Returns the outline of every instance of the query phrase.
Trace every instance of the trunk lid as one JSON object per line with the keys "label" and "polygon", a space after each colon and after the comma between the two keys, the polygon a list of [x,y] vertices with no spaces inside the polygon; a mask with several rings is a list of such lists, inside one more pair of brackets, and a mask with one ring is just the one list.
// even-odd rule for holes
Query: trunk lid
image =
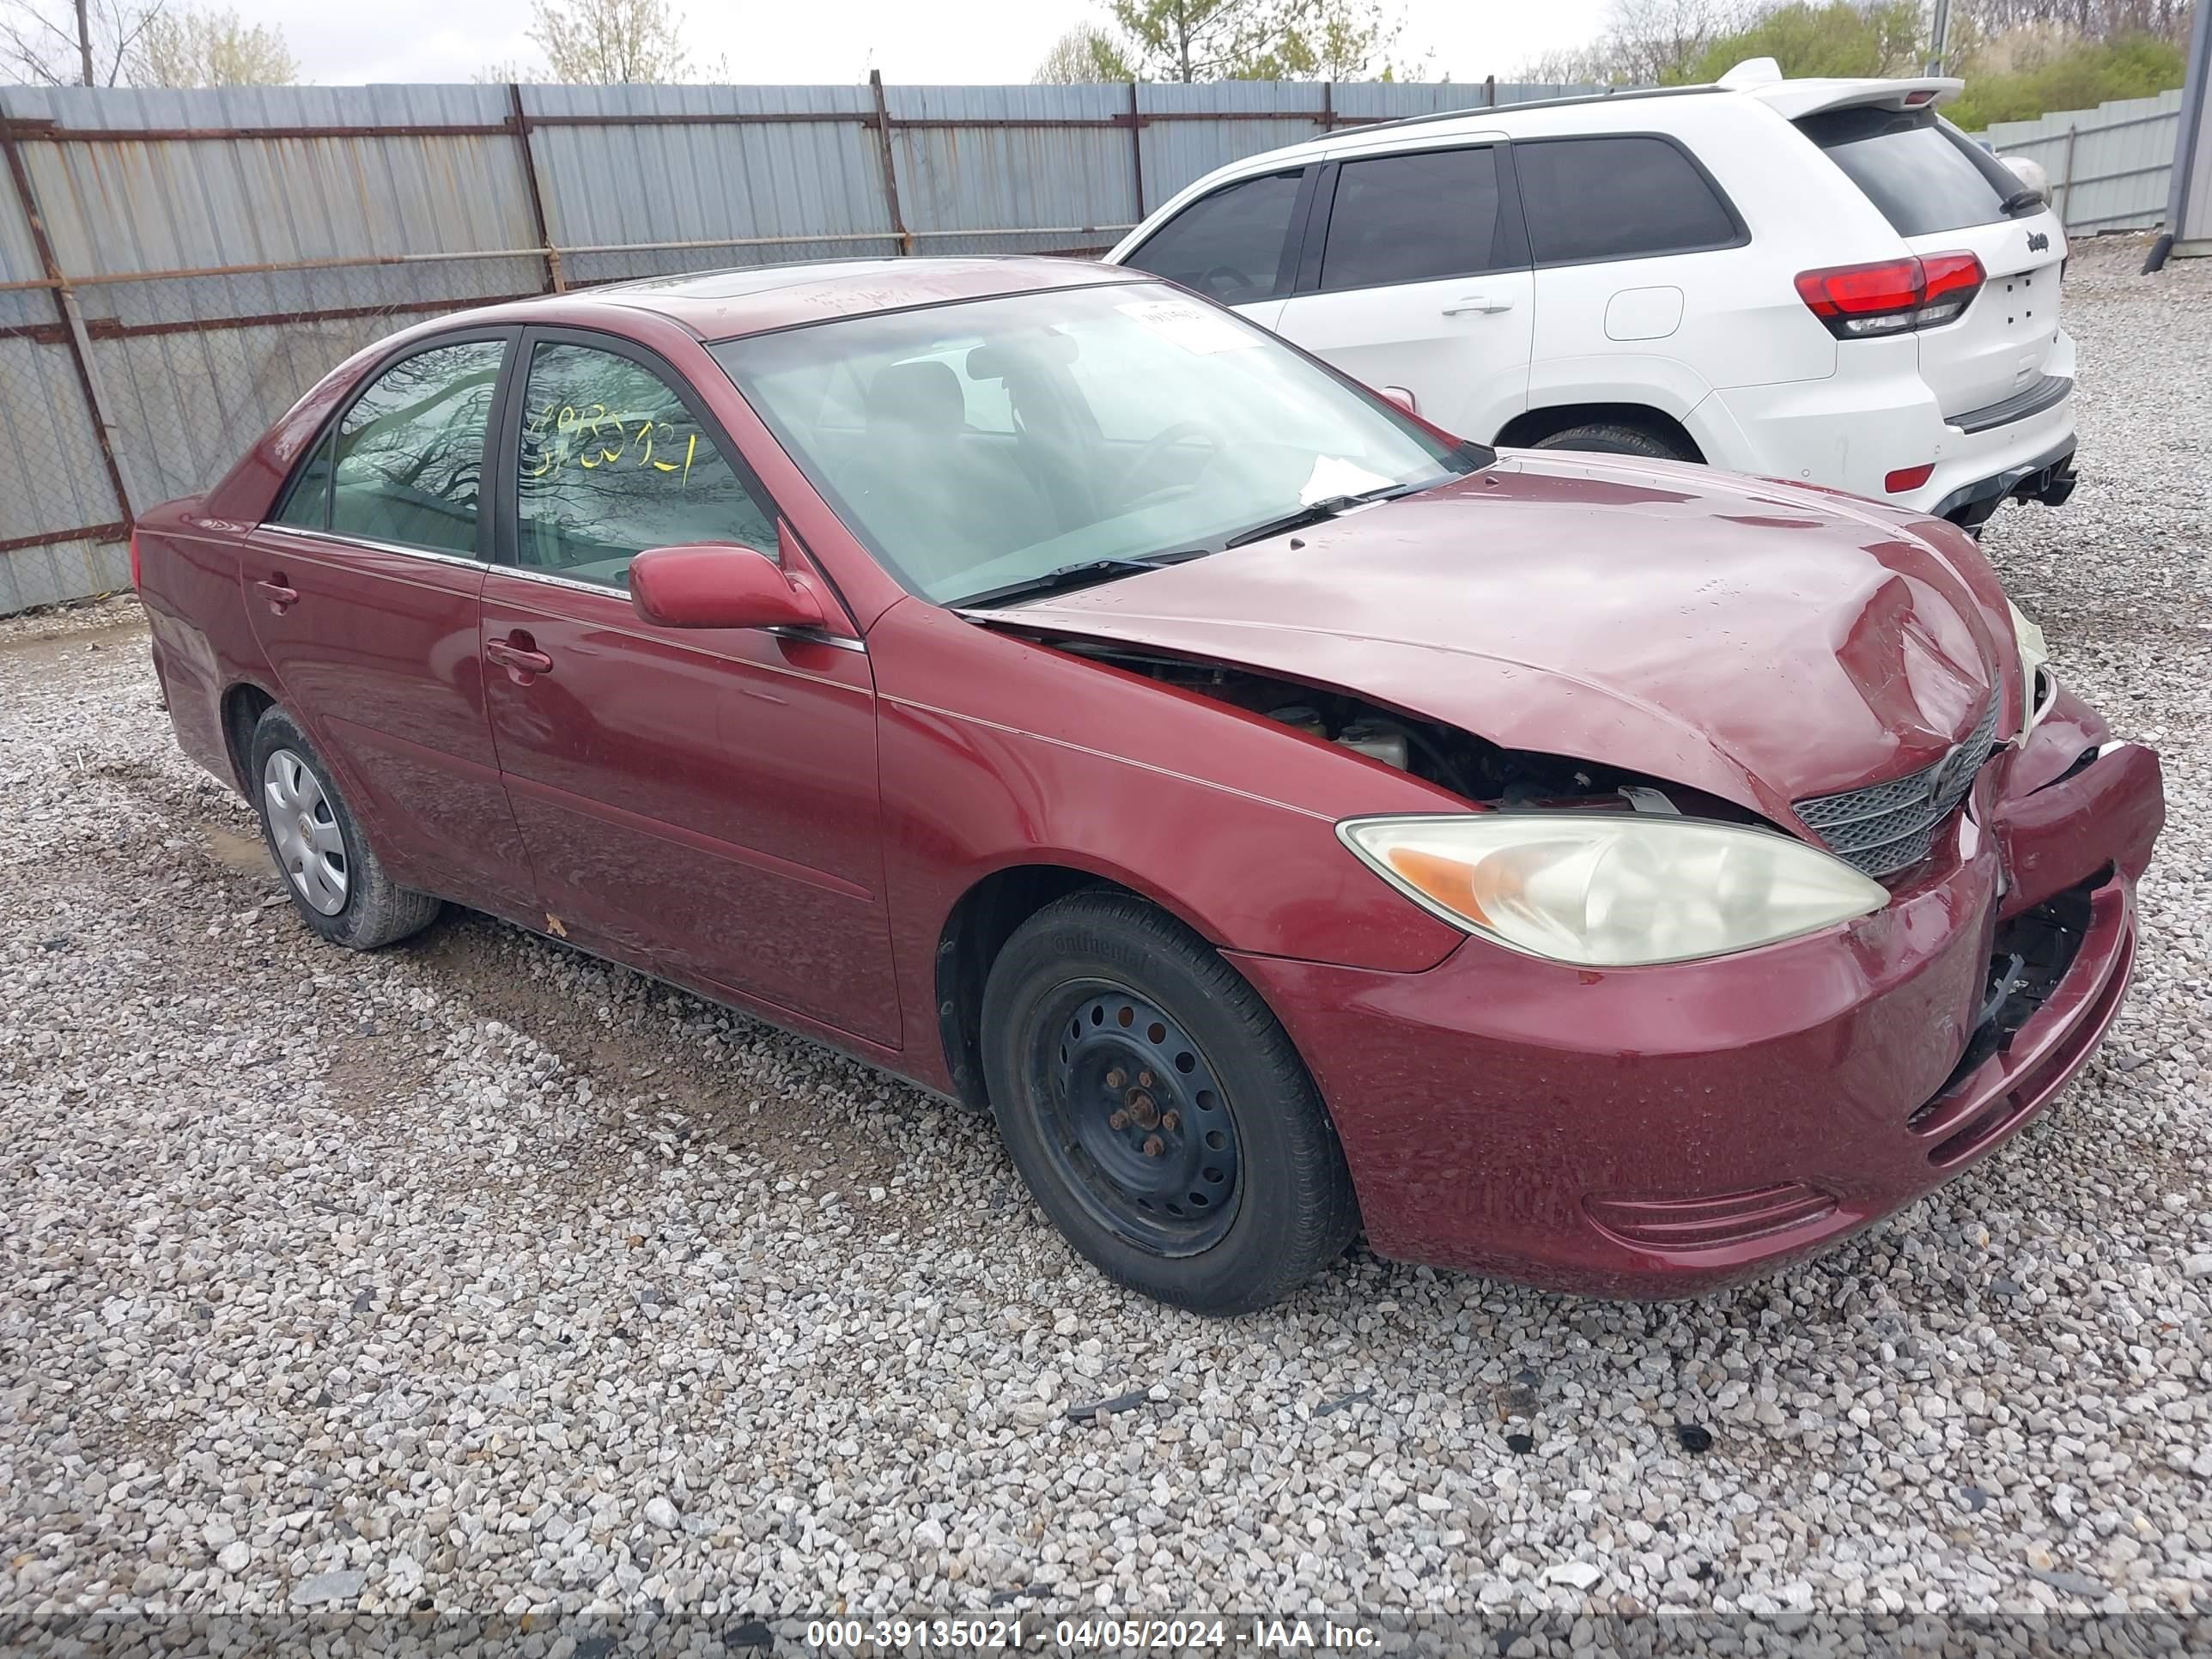
{"label": "trunk lid", "polygon": [[2043,380],[2057,342],[2061,266],[2068,244],[2057,215],[2047,210],[2031,216],[1936,232],[1907,240],[1916,255],[1960,251],[1974,252],[1986,273],[1983,289],[1962,317],[1954,323],[1919,332],[1920,369],[1947,420],[1967,416],[2031,389]]}

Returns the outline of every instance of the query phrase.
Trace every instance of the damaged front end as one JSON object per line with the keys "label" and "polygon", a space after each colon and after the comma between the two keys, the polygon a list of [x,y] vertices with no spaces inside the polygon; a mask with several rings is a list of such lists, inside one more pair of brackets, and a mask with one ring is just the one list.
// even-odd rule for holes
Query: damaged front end
{"label": "damaged front end", "polygon": [[1425,718],[1341,689],[1227,664],[1110,641],[1054,635],[1024,634],[1035,642],[1272,720],[1310,739],[1342,749],[1421,779],[1474,805],[1502,810],[1589,809],[1684,815],[1730,823],[1762,823],[1760,817],[1736,802],[1631,769],[1538,750],[1509,748],[1462,727]]}

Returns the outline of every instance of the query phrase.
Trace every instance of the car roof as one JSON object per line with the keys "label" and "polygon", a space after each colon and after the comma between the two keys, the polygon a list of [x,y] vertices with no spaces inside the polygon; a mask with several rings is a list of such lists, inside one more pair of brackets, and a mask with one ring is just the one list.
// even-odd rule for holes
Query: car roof
{"label": "car roof", "polygon": [[[580,309],[620,308],[658,313],[709,342],[867,313],[904,309],[1044,289],[1155,280],[1145,273],[1083,260],[1043,256],[859,258],[725,269],[650,277],[516,301],[494,308],[501,321],[573,321]],[[491,318],[489,311],[473,313],[473,321]]]}
{"label": "car roof", "polygon": [[1956,95],[1964,83],[1944,77],[1826,79],[1767,76],[1771,60],[1753,60],[1734,69],[1718,82],[1674,87],[1623,88],[1492,106],[1476,106],[1395,120],[1353,125],[1228,164],[1197,182],[1205,184],[1369,147],[1382,149],[1463,137],[1535,137],[1638,127],[1663,127],[1671,112],[1748,100],[1765,105],[1791,121],[1817,111],[1855,104],[1939,103]]}

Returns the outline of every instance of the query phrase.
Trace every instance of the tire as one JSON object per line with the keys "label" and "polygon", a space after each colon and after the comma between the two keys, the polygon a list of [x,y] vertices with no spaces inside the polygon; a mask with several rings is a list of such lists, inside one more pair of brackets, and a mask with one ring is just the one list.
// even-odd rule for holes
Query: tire
{"label": "tire", "polygon": [[1013,1160],[1042,1210],[1082,1255],[1115,1280],[1163,1302],[1214,1316],[1245,1313],[1277,1302],[1341,1255],[1358,1227],[1355,1195],[1335,1129],[1287,1034],[1252,988],[1190,929],[1132,895],[1093,890],[1073,894],[1040,910],[1013,933],[991,966],[981,1020],[984,1069],[994,1113]]}
{"label": "tire", "polygon": [[331,769],[292,717],[279,706],[265,709],[254,728],[249,747],[248,781],[265,841],[296,910],[310,928],[327,940],[354,950],[374,950],[416,933],[437,917],[441,905],[436,897],[399,887],[390,880],[336,784]]}
{"label": "tire", "polygon": [[1662,459],[1693,462],[1699,459],[1680,446],[1640,427],[1610,422],[1580,424],[1539,441],[1533,447],[1592,453],[1628,454]]}

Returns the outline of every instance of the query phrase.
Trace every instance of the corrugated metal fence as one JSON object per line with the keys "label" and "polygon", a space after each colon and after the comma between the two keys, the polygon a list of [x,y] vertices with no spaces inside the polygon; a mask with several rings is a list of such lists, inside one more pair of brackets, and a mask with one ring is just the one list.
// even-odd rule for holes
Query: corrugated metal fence
{"label": "corrugated metal fence", "polygon": [[2108,101],[2094,109],[2051,112],[2034,120],[1992,124],[1980,137],[1998,154],[2025,155],[2045,167],[2053,186],[2053,199],[2069,233],[2084,234],[2156,226],[2166,218],[2182,93],[2177,89],[2146,98]]}
{"label": "corrugated metal fence", "polygon": [[1277,83],[904,88],[876,82],[852,87],[399,86],[165,91],[6,88],[0,100],[0,415],[13,439],[0,453],[0,615],[123,586],[132,509],[206,486],[326,368],[359,347],[422,316],[531,293],[690,269],[854,254],[1101,251],[1166,196],[1224,161],[1347,125],[1577,90],[1547,86]]}

